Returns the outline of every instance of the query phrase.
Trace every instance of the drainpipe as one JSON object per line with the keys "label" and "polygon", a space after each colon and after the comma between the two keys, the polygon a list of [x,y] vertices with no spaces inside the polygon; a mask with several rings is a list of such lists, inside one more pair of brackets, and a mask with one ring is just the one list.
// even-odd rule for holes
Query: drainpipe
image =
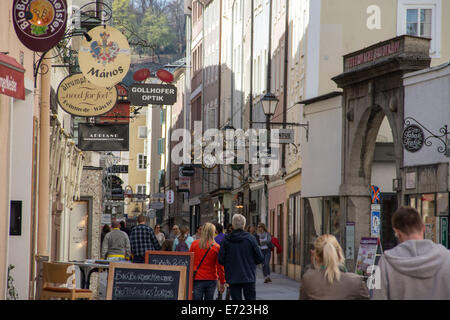
{"label": "drainpipe", "polygon": [[[284,70],[284,74],[283,107],[283,123],[287,123],[287,102],[288,80],[288,64],[289,34],[289,0],[286,0],[285,11],[285,43],[284,47],[285,49]],[[286,144],[282,144],[282,160],[281,167],[286,169]],[[287,125],[283,124],[283,128],[285,129]]]}
{"label": "drainpipe", "polygon": [[50,138],[50,111],[51,67],[49,60],[42,59],[42,69],[44,72],[41,76],[40,108],[39,159],[38,200],[38,224],[37,247],[37,256],[49,256],[49,243],[48,239],[49,225],[49,154],[50,150],[49,146]]}

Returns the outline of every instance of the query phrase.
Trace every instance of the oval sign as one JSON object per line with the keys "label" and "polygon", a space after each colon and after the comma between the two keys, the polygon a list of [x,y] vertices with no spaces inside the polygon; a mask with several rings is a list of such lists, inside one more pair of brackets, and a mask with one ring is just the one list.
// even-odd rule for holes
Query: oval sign
{"label": "oval sign", "polygon": [[416,152],[423,148],[424,141],[425,139],[423,130],[420,127],[416,125],[408,125],[404,130],[402,136],[402,142],[405,149],[410,152]]}
{"label": "oval sign", "polygon": [[169,83],[173,82],[174,78],[173,74],[168,71],[163,69],[159,69],[157,72],[157,76],[160,80],[164,82]]}
{"label": "oval sign", "polygon": [[49,50],[57,44],[61,39],[65,32],[67,21],[67,7],[66,0],[13,0],[12,14],[14,29],[20,41],[30,50],[38,52],[44,52]]}
{"label": "oval sign", "polygon": [[144,68],[137,71],[133,74],[133,79],[136,81],[143,81],[147,79],[150,75],[150,70],[146,68]]}
{"label": "oval sign", "polygon": [[89,34],[92,39],[89,43],[84,37],[81,45],[78,56],[80,68],[84,75],[92,84],[103,87],[111,87],[122,81],[129,69],[131,61],[131,51],[126,37],[117,29],[109,26],[98,26],[89,31]]}
{"label": "oval sign", "polygon": [[116,103],[118,94],[116,86],[110,87],[98,87],[87,81],[83,74],[79,73],[67,77],[60,83],[57,92],[57,98],[60,105],[65,111],[72,115],[84,117],[92,117],[104,114],[113,109]]}

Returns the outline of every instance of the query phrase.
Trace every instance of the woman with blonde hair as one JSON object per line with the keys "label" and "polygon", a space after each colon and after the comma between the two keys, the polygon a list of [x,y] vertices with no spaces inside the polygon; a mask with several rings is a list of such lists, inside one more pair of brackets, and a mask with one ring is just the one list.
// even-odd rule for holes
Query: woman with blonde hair
{"label": "woman with blonde hair", "polygon": [[314,244],[314,268],[307,271],[303,276],[300,293],[300,300],[350,300],[369,299],[368,289],[362,277],[355,274],[346,272],[344,264],[345,261],[343,251],[336,238],[332,235],[327,234],[318,237]]}
{"label": "woman with blonde hair", "polygon": [[224,268],[218,261],[218,256],[220,247],[214,240],[216,228],[212,223],[207,223],[203,226],[200,239],[193,242],[189,251],[194,253],[194,300],[213,300],[217,282],[217,280],[220,280],[219,291],[221,295],[224,290],[225,279]]}

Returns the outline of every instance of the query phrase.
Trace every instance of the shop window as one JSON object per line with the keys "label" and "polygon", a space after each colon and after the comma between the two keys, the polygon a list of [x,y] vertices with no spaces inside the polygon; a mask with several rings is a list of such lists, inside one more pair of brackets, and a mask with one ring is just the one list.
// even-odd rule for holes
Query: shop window
{"label": "shop window", "polygon": [[[304,201],[305,204],[304,209],[304,243],[305,247],[304,252],[306,253],[310,251],[313,247],[316,239],[322,232],[322,222],[323,198],[319,197],[320,198],[305,198]],[[309,254],[303,254],[303,267],[307,265],[312,263],[311,259]]]}

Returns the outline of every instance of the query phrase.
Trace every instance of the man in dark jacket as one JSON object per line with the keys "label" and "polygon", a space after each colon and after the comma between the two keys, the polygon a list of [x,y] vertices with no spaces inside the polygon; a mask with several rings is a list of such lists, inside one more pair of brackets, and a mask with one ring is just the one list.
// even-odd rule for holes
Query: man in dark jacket
{"label": "man in dark jacket", "polygon": [[246,221],[245,217],[239,214],[235,214],[232,219],[233,230],[231,234],[227,234],[222,242],[219,253],[219,263],[223,265],[225,269],[225,277],[229,287],[232,300],[242,300],[242,292],[246,300],[256,300],[256,292],[255,288],[256,276],[256,265],[263,263],[264,258],[254,236],[249,233],[244,231]]}

